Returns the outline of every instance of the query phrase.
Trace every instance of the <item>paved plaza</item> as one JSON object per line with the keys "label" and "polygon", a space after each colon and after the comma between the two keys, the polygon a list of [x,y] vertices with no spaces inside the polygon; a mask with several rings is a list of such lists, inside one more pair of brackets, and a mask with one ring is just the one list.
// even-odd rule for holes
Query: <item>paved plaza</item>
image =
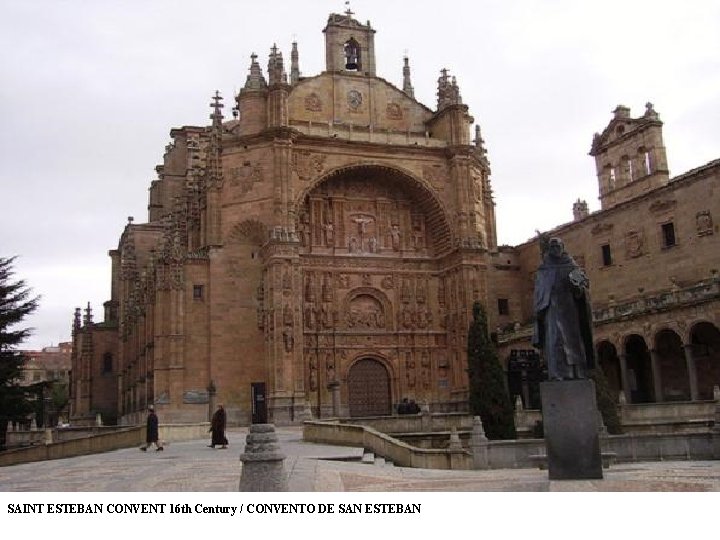
{"label": "paved plaza", "polygon": [[[282,451],[288,456],[285,462],[290,491],[299,492],[355,492],[434,491],[446,492],[480,491],[720,491],[720,461],[653,462],[616,465],[605,471],[605,480],[549,482],[546,471],[534,469],[511,469],[484,471],[446,471],[397,467],[378,459],[373,463],[362,463],[363,449],[302,442],[302,428],[277,428]],[[150,451],[146,453],[134,448],[66,459],[32,463],[0,468],[0,491],[122,492],[218,492],[238,490],[241,467],[239,456],[244,448],[246,429],[238,428],[228,432],[229,448],[224,450],[206,447],[210,439],[169,443],[163,452]]]}

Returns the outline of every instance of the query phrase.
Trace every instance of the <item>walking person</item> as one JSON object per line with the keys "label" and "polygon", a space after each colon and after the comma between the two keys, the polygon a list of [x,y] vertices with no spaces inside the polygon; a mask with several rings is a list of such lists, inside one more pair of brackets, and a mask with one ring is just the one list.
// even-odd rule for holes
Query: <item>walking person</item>
{"label": "walking person", "polygon": [[157,415],[155,414],[153,405],[148,405],[148,413],[146,427],[146,445],[140,448],[142,451],[146,451],[151,444],[155,444],[156,448],[156,451],[160,451],[165,450],[159,441],[159,424]]}
{"label": "walking person", "polygon": [[217,445],[221,445],[221,449],[227,449],[228,441],[225,436],[226,422],[226,413],[224,409],[223,404],[219,404],[217,411],[212,415],[210,431],[212,433],[211,440],[209,447],[213,448]]}

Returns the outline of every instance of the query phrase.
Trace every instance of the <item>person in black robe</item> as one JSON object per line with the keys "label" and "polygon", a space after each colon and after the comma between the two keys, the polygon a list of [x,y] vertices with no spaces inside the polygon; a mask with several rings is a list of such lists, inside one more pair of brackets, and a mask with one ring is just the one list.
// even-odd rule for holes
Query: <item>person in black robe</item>
{"label": "person in black robe", "polygon": [[155,444],[156,448],[156,451],[161,451],[164,449],[159,440],[159,423],[158,418],[154,411],[154,408],[151,404],[148,408],[148,413],[146,425],[146,444],[140,448],[142,451],[146,451],[151,444]]}
{"label": "person in black robe", "polygon": [[211,433],[211,443],[209,447],[213,448],[217,445],[221,445],[221,449],[227,449],[228,441],[225,436],[226,422],[226,413],[222,404],[219,404],[217,411],[212,415],[210,431]]}
{"label": "person in black robe", "polygon": [[588,370],[594,369],[594,351],[592,337],[592,323],[589,294],[589,282],[583,271],[565,251],[563,242],[558,238],[552,238],[545,242],[541,242],[543,253],[543,261],[536,272],[534,295],[535,326],[532,344],[537,348],[541,349],[547,366],[549,380],[567,380],[588,378]]}

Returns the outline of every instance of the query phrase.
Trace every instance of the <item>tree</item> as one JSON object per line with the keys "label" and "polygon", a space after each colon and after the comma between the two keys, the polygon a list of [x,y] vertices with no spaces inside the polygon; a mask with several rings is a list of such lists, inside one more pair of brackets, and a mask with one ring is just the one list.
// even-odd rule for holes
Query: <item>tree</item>
{"label": "tree", "polygon": [[16,325],[22,322],[24,318],[36,310],[38,306],[39,297],[31,297],[31,291],[23,280],[13,281],[14,272],[13,267],[14,257],[8,258],[0,257],[0,449],[4,448],[7,423],[24,420],[26,416],[32,409],[25,390],[20,384],[25,356],[15,348],[30,335],[32,328],[16,328]]}
{"label": "tree", "polygon": [[470,391],[469,400],[470,411],[474,415],[480,415],[486,434],[489,439],[512,439],[516,438],[513,407],[505,384],[505,374],[498,360],[496,349],[488,334],[486,313],[480,301],[473,304],[473,320],[469,328],[467,353],[468,359],[468,371]]}

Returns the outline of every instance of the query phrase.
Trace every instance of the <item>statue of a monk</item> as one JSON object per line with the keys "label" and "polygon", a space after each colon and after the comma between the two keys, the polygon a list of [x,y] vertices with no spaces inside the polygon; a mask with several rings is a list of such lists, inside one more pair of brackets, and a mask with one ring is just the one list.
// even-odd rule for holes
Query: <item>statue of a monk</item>
{"label": "statue of a monk", "polygon": [[535,326],[532,345],[541,349],[548,369],[548,379],[553,380],[583,379],[588,377],[588,372],[595,364],[592,334],[592,322],[589,292],[589,282],[583,271],[565,251],[562,239],[552,238],[547,242],[541,242],[543,250],[543,261],[536,273],[534,296]]}

